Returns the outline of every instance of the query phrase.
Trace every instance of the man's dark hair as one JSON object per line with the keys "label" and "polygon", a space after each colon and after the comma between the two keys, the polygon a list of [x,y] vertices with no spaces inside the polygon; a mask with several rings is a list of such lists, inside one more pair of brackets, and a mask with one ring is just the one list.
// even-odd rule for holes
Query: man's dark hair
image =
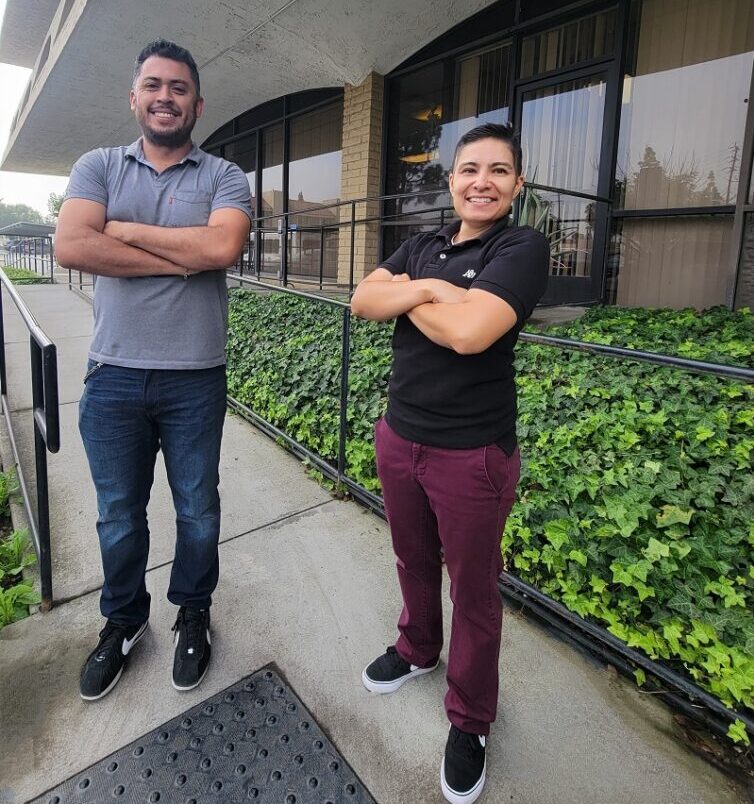
{"label": "man's dark hair", "polygon": [[472,129],[462,136],[457,142],[453,157],[452,170],[454,170],[459,153],[465,146],[477,141],[489,138],[496,139],[508,145],[512,152],[514,159],[514,166],[517,177],[522,173],[522,150],[519,136],[511,124],[504,124],[486,123]]}
{"label": "man's dark hair", "polygon": [[133,82],[137,80],[144,62],[151,56],[157,56],[186,64],[190,71],[192,79],[195,85],[197,96],[200,96],[200,83],[198,69],[194,59],[188,50],[170,41],[163,39],[159,39],[145,46],[139,54],[135,63]]}

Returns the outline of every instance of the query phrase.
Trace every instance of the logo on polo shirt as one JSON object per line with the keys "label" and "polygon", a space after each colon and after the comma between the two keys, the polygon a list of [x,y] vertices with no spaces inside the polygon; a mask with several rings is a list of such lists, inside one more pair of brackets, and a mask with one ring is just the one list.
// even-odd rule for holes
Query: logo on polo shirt
{"label": "logo on polo shirt", "polygon": [[476,277],[477,273],[472,269],[470,269],[463,274],[461,275],[465,278],[467,278],[472,279]]}

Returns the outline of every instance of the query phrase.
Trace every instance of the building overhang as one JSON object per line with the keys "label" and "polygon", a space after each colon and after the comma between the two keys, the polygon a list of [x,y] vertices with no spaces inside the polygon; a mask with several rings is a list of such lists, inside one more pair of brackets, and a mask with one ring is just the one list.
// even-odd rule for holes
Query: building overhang
{"label": "building overhang", "polygon": [[129,109],[128,95],[135,56],[143,45],[159,37],[169,38],[190,49],[199,66],[206,107],[193,136],[198,143],[228,120],[265,101],[301,90],[361,83],[370,72],[387,73],[426,44],[489,4],[493,0],[415,0],[409,4],[402,0],[351,0],[341,3],[330,0],[252,0],[165,0],[159,3],[136,0],[125,5],[118,0],[63,0],[53,16],[49,34],[49,54],[41,53],[15,120],[0,169],[33,173],[66,174],[78,156],[94,147],[130,143],[139,133]]}
{"label": "building overhang", "polygon": [[7,0],[0,30],[0,63],[34,69],[59,4],[59,0],[36,0],[32,3],[27,0]]}

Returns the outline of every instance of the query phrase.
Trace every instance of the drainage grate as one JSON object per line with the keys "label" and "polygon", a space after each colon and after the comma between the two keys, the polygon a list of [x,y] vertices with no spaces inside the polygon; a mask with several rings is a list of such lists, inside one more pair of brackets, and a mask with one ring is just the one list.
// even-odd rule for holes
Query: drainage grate
{"label": "drainage grate", "polygon": [[252,801],[263,804],[374,804],[374,799],[309,714],[289,685],[272,669],[263,669],[179,716],[34,800],[33,804],[209,804],[232,804]]}

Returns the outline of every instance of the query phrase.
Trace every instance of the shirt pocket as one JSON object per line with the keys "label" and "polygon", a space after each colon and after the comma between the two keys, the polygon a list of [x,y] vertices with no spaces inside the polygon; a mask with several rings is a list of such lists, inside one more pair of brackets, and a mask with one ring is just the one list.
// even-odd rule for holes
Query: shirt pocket
{"label": "shirt pocket", "polygon": [[172,225],[177,227],[200,226],[207,225],[211,209],[212,195],[208,192],[199,190],[192,192],[183,190],[175,192],[169,199],[170,217]]}

